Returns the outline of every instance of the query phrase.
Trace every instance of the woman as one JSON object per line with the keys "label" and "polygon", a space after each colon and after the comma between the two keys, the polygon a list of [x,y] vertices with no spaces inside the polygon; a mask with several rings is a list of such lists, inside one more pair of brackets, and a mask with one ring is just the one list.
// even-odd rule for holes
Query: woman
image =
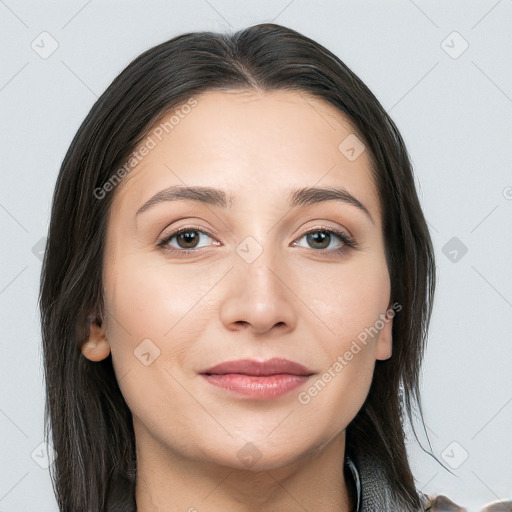
{"label": "woman", "polygon": [[416,490],[405,450],[403,420],[419,402],[418,376],[433,301],[435,270],[432,244],[415,189],[410,161],[398,130],[369,89],[330,51],[292,30],[275,24],[260,24],[231,35],[190,32],[142,53],[117,77],[93,107],[75,137],[64,160],[56,186],[41,285],[41,303],[47,399],[46,416],[56,454],[52,477],[61,511],[287,510],[344,511],[423,511],[434,505]]}

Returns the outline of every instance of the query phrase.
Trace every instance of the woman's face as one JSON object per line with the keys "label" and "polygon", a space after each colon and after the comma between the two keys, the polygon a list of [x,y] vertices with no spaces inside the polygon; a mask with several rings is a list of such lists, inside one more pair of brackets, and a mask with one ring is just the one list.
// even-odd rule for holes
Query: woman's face
{"label": "woman's face", "polygon": [[[371,382],[375,361],[391,356],[391,319],[382,320],[390,304],[390,283],[385,257],[379,200],[370,172],[370,159],[345,117],[331,105],[296,92],[282,91],[269,93],[209,91],[195,98],[198,103],[155,134],[146,155],[122,182],[113,201],[107,231],[104,272],[105,328],[119,385],[133,415],[138,454],[149,453],[256,470],[276,468],[313,454],[336,439],[344,441],[344,430],[362,406]],[[317,192],[304,195],[304,189],[335,188],[345,191],[345,200]],[[303,365],[301,372],[289,365],[258,366],[274,357]],[[255,365],[241,363],[204,373],[219,363],[251,359]],[[206,187],[215,193],[186,193],[187,187]]]}

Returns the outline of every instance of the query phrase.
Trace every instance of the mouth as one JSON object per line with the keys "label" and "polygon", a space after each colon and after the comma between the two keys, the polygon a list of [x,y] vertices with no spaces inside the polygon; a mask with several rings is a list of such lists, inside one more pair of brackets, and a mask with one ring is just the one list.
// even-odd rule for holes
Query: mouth
{"label": "mouth", "polygon": [[285,359],[279,358],[274,358],[264,361],[259,361],[247,359],[242,360],[228,361],[216,365],[201,372],[202,374],[211,375],[241,374],[255,377],[264,376],[282,375],[283,374],[299,376],[310,376],[315,373],[299,363]]}
{"label": "mouth", "polygon": [[315,373],[299,363],[279,358],[274,358],[264,361],[246,360],[226,361],[205,370],[200,374],[209,384],[244,397],[259,400],[275,398],[287,393],[305,383]]}

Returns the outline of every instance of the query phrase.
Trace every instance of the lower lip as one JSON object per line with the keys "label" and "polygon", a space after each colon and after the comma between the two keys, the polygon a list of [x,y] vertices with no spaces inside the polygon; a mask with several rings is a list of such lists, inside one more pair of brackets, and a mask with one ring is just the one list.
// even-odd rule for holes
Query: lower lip
{"label": "lower lip", "polygon": [[283,374],[268,376],[252,376],[241,374],[233,374],[213,375],[201,374],[210,384],[236,393],[250,398],[262,400],[276,398],[287,393],[303,384],[308,380],[309,376],[302,376]]}

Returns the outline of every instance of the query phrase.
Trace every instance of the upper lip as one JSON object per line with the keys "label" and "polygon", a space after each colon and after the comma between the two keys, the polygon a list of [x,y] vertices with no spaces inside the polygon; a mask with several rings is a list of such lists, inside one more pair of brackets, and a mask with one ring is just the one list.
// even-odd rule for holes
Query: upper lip
{"label": "upper lip", "polygon": [[226,361],[216,365],[201,372],[203,374],[230,374],[234,373],[255,376],[268,376],[281,374],[285,374],[303,376],[309,376],[314,373],[303,365],[296,362],[280,358],[273,358],[263,361],[258,361],[249,359]]}

